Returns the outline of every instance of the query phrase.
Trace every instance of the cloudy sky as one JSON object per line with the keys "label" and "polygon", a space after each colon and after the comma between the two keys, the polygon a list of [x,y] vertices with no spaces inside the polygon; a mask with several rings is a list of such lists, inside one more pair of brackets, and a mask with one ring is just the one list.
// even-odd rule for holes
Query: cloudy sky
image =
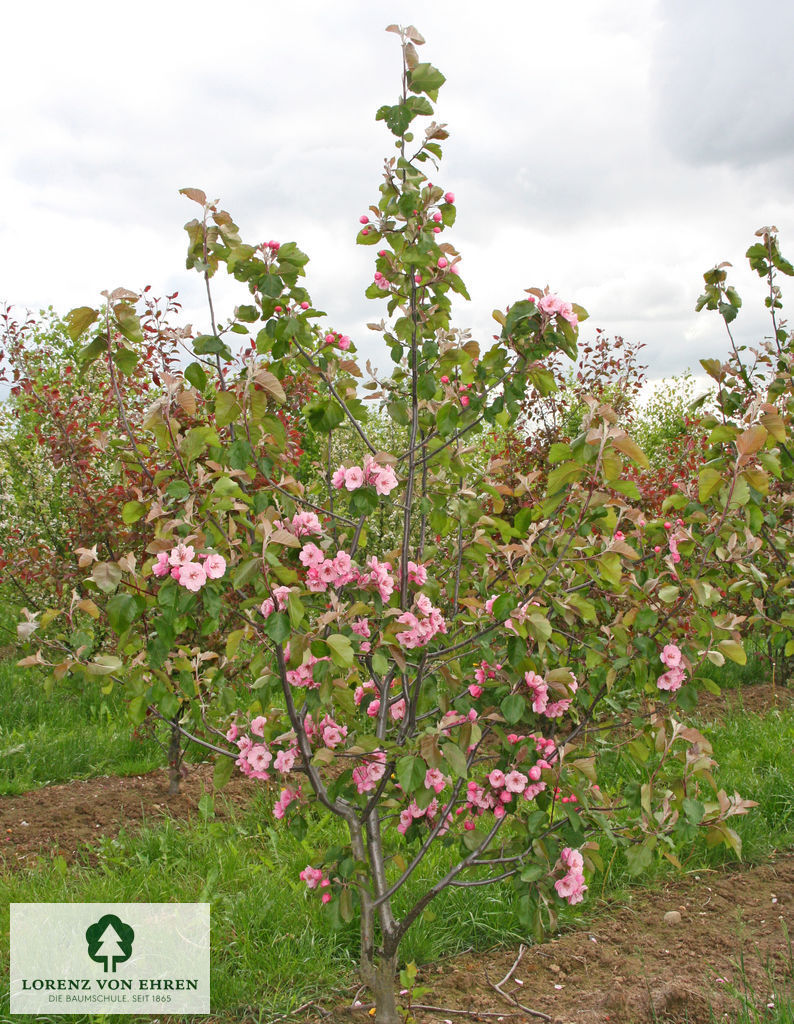
{"label": "cloudy sky", "polygon": [[[400,64],[398,38],[383,31],[388,22],[417,25],[428,41],[421,54],[447,74],[437,114],[451,129],[439,182],[456,193],[459,216],[454,235],[473,302],[459,307],[457,321],[487,339],[494,329],[489,312],[521,296],[524,287],[547,286],[591,311],[585,333],[596,327],[643,342],[652,378],[675,374],[726,348],[717,317],[693,312],[704,270],[723,259],[732,260],[746,307],[738,322],[740,337],[750,343],[766,331],[761,286],[742,269],[743,254],[760,225],[777,224],[785,253],[794,254],[794,74],[789,47],[794,34],[794,6],[786,0],[531,0],[436,0],[234,1],[140,0],[128,5],[86,0],[33,0],[4,10],[0,95],[3,141],[0,151],[0,299],[34,310],[52,304],[59,310],[101,302],[100,291],[120,285],[180,293],[187,319],[200,331],[208,328],[199,277],[184,270],[185,223],[198,209],[177,193],[181,186],[201,187],[233,214],[246,241],[295,239],[310,256],[308,283],[316,304],[382,366],[387,362],[364,325],[383,308],[362,296],[372,272],[371,251],[354,246],[359,216],[377,198],[382,162],[392,138],[373,112],[398,96]],[[219,281],[218,304],[228,312],[246,295]]]}

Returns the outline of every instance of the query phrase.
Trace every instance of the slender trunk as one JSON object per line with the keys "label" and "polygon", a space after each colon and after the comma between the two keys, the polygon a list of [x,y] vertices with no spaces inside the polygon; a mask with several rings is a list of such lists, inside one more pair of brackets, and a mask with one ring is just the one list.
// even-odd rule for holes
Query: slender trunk
{"label": "slender trunk", "polygon": [[376,1008],[375,1020],[376,1024],[402,1024],[402,1019],[398,1011],[395,993],[395,977],[397,965],[397,956],[396,952],[389,957],[381,957],[374,968],[369,988],[373,995]]}
{"label": "slender trunk", "polygon": [[174,795],[180,793],[180,781],[181,775],[180,771],[182,751],[181,746],[181,738],[179,730],[179,723],[181,716],[181,709],[171,721],[171,733],[168,756],[169,772],[169,794]]}

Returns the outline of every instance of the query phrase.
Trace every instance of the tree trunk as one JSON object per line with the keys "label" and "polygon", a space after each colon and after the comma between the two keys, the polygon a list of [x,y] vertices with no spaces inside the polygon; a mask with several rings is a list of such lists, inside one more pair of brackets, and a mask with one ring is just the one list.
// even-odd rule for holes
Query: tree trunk
{"label": "tree trunk", "polygon": [[181,737],[177,727],[180,719],[180,714],[176,715],[171,724],[171,734],[168,757],[169,769],[169,795],[177,795],[180,791],[180,787],[181,775],[180,771],[181,759]]}
{"label": "tree trunk", "polygon": [[374,998],[376,1013],[374,1018],[375,1024],[404,1024],[397,1008],[395,978],[397,963],[397,957],[396,953],[389,957],[380,957],[378,962],[370,967],[367,984]]}

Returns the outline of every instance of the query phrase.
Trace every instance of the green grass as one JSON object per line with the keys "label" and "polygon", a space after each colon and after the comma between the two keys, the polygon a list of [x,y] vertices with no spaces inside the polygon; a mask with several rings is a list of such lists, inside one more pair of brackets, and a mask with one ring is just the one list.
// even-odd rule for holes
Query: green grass
{"label": "green grass", "polygon": [[164,765],[167,757],[152,735],[135,739],[119,691],[103,696],[99,683],[79,690],[74,683],[60,685],[48,696],[45,690],[43,674],[34,670],[17,668],[13,662],[0,662],[0,795],[14,794],[46,784],[106,774],[139,774]]}

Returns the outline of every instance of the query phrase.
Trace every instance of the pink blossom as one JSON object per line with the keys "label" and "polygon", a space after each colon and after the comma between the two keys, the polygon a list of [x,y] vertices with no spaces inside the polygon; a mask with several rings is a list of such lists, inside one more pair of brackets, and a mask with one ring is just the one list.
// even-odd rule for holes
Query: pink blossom
{"label": "pink blossom", "polygon": [[345,469],[341,465],[335,472],[332,477],[332,486],[336,489],[341,489],[345,483]]}
{"label": "pink blossom", "polygon": [[661,653],[660,659],[665,666],[669,668],[678,668],[682,663],[682,653],[679,647],[675,644],[666,644]]}
{"label": "pink blossom", "polygon": [[488,776],[488,780],[491,786],[495,788],[502,788],[505,784],[505,775],[500,769],[493,769]]}
{"label": "pink blossom", "polygon": [[252,720],[249,728],[251,733],[262,738],[264,734],[264,728],[267,723],[267,719],[261,715]]}
{"label": "pink blossom", "polygon": [[533,710],[537,713],[541,713],[545,712],[548,704],[548,689],[547,685],[539,675],[533,671],[525,672],[525,681],[528,687],[533,692]]}
{"label": "pink blossom", "polygon": [[369,638],[371,634],[369,623],[367,618],[357,618],[352,624],[352,631],[356,634],[363,637]]}
{"label": "pink blossom", "polygon": [[180,585],[193,592],[198,592],[207,580],[207,575],[204,568],[201,564],[194,562],[190,562],[178,566],[180,574],[178,580]]}
{"label": "pink blossom", "polygon": [[209,579],[218,579],[224,576],[227,565],[226,561],[220,554],[214,553],[209,553],[204,562],[204,567],[206,574]]}
{"label": "pink blossom", "polygon": [[156,576],[161,578],[168,575],[170,571],[169,555],[165,552],[159,552],[157,556],[157,560],[152,567],[152,573]]}
{"label": "pink blossom", "polygon": [[364,474],[360,467],[355,466],[346,469],[344,474],[345,486],[347,490],[352,491],[361,487],[364,482]]}
{"label": "pink blossom", "polygon": [[427,572],[425,566],[409,560],[408,565],[408,578],[410,582],[418,586],[423,586],[427,581]]}
{"label": "pink blossom", "polygon": [[351,345],[351,340],[348,336],[344,335],[338,339],[338,346],[341,350],[346,351],[350,349]]}
{"label": "pink blossom", "polygon": [[386,757],[385,752],[376,751],[361,765],[355,767],[352,772],[352,778],[360,795],[373,790],[384,774]]}
{"label": "pink blossom", "polygon": [[321,897],[321,904],[328,904],[332,899],[332,895],[328,892],[324,892]]}
{"label": "pink blossom", "polygon": [[548,703],[544,712],[547,718],[557,718],[562,716],[570,708],[571,702],[571,698],[563,698],[557,701]]}
{"label": "pink blossom", "polygon": [[514,769],[505,776],[505,787],[507,792],[519,794],[523,792],[526,787],[528,780],[527,776]]}
{"label": "pink blossom", "polygon": [[278,771],[285,774],[291,771],[295,763],[297,757],[298,751],[297,747],[293,747],[286,750],[280,750],[277,754],[274,761],[274,768]]}
{"label": "pink blossom", "polygon": [[393,721],[399,721],[403,719],[405,714],[406,706],[404,698],[401,698],[390,706],[390,715]]}
{"label": "pink blossom", "polygon": [[308,309],[310,305],[308,301],[302,301],[300,304],[300,308],[304,310]]}
{"label": "pink blossom", "polygon": [[257,744],[252,746],[247,755],[248,762],[255,771],[261,773],[265,771],[269,766],[272,760],[272,756],[267,747],[262,744]]}
{"label": "pink blossom", "polygon": [[473,699],[479,699],[482,695],[484,691],[482,687],[476,684],[470,684],[468,688],[469,693]]}
{"label": "pink blossom", "polygon": [[324,553],[314,542],[310,542],[304,545],[300,553],[299,558],[300,562],[305,566],[309,568],[319,566],[325,559]]}
{"label": "pink blossom", "polygon": [[685,678],[685,673],[683,669],[679,667],[671,668],[657,679],[657,687],[661,690],[666,690],[672,692],[677,691],[683,683]]}
{"label": "pink blossom", "polygon": [[309,889],[315,889],[319,887],[323,879],[324,875],[322,869],[316,869],[308,865],[305,869],[301,871],[299,876],[306,884]]}
{"label": "pink blossom", "polygon": [[233,742],[238,738],[239,732],[237,725],[233,722],[228,729],[226,734],[226,738],[229,742]]}
{"label": "pink blossom", "polygon": [[172,550],[168,561],[171,566],[182,566],[193,562],[195,555],[193,546],[188,546],[180,542]]}
{"label": "pink blossom", "polygon": [[437,261],[437,266],[441,269],[445,269],[448,265],[447,259],[443,257],[439,257]]}
{"label": "pink blossom", "polygon": [[437,768],[427,769],[424,783],[425,788],[434,790],[437,794],[441,792],[450,780]]}
{"label": "pink blossom", "polygon": [[285,787],[281,792],[279,799],[274,806],[273,811],[274,817],[279,820],[284,818],[286,810],[293,801],[300,798],[301,792],[300,788],[295,792]]}

